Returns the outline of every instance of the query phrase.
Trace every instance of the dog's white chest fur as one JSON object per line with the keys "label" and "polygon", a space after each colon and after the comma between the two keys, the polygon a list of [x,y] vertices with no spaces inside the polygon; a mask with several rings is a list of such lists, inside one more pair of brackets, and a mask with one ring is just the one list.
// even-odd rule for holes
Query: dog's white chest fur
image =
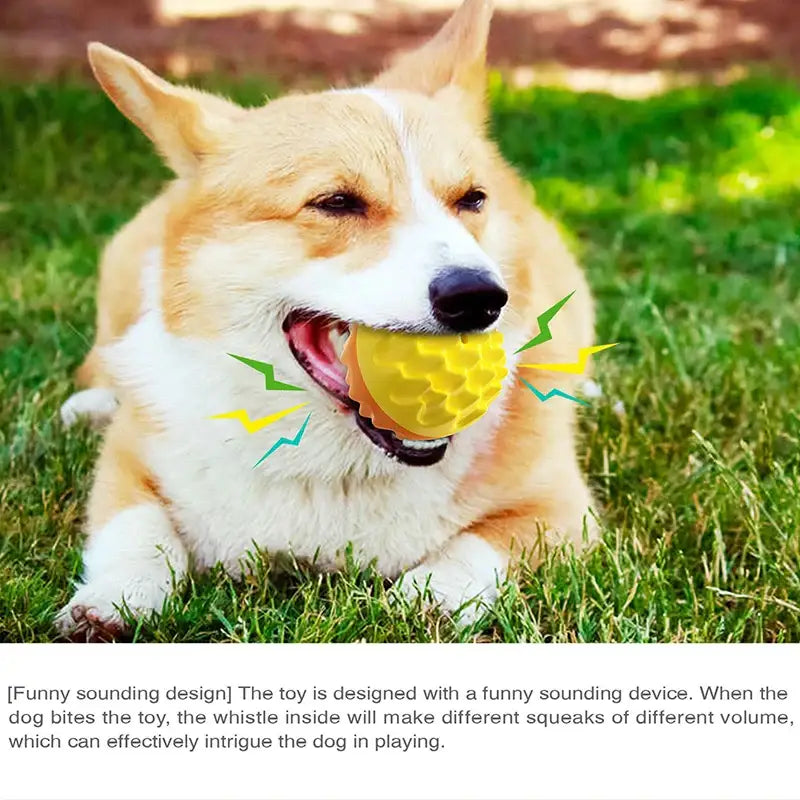
{"label": "dog's white chest fur", "polygon": [[459,527],[443,513],[451,502],[441,482],[435,482],[424,493],[410,481],[377,482],[360,486],[345,481],[329,484],[300,479],[270,480],[257,473],[246,475],[242,469],[212,466],[218,454],[210,448],[194,454],[196,467],[178,479],[174,462],[166,456],[171,445],[179,442],[163,440],[165,447],[152,461],[172,502],[176,519],[201,567],[220,561],[236,573],[239,560],[256,546],[271,553],[289,552],[324,569],[341,566],[348,545],[352,545],[354,557],[363,564],[374,560],[379,571],[391,576],[421,560],[427,554],[438,549]]}

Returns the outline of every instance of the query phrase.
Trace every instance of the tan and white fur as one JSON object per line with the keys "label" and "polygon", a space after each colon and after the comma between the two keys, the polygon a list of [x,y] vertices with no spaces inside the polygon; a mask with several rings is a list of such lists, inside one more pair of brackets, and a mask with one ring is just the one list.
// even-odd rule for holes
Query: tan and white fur
{"label": "tan and white fur", "polygon": [[[536,316],[572,290],[575,294],[552,323],[553,339],[535,350],[538,362],[574,361],[579,348],[593,344],[593,311],[585,279],[554,226],[532,203],[532,194],[485,137],[485,49],[491,12],[488,0],[467,0],[436,37],[415,52],[401,56],[368,87],[283,97],[254,110],[161,80],[132,59],[101,45],[90,45],[91,67],[112,101],[152,140],[178,177],[110,241],[101,263],[96,342],[77,377],[85,387],[61,409],[67,424],[84,415],[107,425],[89,505],[83,580],[57,620],[63,632],[83,639],[120,634],[122,603],[139,615],[159,610],[181,576],[220,563],[237,575],[249,550],[291,554],[326,570],[341,566],[346,548],[412,593],[429,585],[428,599],[465,618],[493,600],[514,556],[540,557],[542,544],[567,540],[579,546],[596,535],[592,498],[577,464],[574,404],[558,398],[543,404],[514,378],[515,355],[503,393],[482,419],[454,437],[442,462],[425,468],[396,462],[366,438],[346,411],[312,380],[288,349],[281,323],[294,308],[310,308],[348,322],[431,331],[427,286],[437,271],[453,263],[475,265],[506,287],[510,299],[498,322],[509,355],[538,332]],[[253,418],[305,401],[309,406],[252,435],[234,420],[209,420],[214,415],[244,407]],[[365,198],[364,214],[330,216],[309,202],[344,185]],[[265,392],[263,377],[227,356],[228,352],[271,362],[278,379],[305,388],[305,393]],[[283,447],[254,470],[253,465],[279,437],[293,438],[307,413],[312,416],[300,447]],[[575,391],[575,377],[539,372],[536,388]],[[478,184],[487,200],[476,213],[454,205],[459,196]]]}

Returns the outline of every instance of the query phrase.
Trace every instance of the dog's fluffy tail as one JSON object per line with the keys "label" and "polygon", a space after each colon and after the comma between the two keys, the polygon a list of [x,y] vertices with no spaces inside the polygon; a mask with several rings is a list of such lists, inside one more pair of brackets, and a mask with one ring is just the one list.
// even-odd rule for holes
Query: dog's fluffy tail
{"label": "dog's fluffy tail", "polygon": [[93,427],[103,427],[110,422],[119,404],[114,390],[110,384],[109,378],[103,366],[98,347],[95,344],[75,374],[75,381],[80,389],[66,400],[61,407],[60,413],[64,426],[68,428],[81,419],[87,419]]}

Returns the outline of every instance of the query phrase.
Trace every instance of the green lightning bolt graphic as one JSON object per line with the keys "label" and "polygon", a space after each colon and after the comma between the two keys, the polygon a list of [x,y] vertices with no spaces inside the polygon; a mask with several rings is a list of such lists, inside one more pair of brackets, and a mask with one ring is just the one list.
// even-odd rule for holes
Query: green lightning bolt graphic
{"label": "green lightning bolt graphic", "polygon": [[264,375],[265,377],[265,387],[267,391],[306,391],[300,387],[278,381],[274,378],[274,370],[271,364],[228,353],[232,357]]}
{"label": "green lightning bolt graphic", "polygon": [[574,294],[574,290],[536,318],[540,329],[539,334],[514,352],[518,353],[551,340],[552,336],[549,326],[549,324],[558,312]]}

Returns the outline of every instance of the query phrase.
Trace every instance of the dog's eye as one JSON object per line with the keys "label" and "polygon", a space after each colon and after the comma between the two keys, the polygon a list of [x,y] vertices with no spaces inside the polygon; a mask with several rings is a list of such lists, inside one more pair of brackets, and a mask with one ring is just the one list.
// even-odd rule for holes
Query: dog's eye
{"label": "dog's eye", "polygon": [[343,192],[321,197],[310,202],[309,205],[314,208],[333,215],[361,215],[365,214],[367,206],[365,201],[356,194]]}
{"label": "dog's eye", "polygon": [[475,212],[480,211],[487,197],[485,192],[476,188],[472,188],[456,201],[456,207],[460,210]]}

